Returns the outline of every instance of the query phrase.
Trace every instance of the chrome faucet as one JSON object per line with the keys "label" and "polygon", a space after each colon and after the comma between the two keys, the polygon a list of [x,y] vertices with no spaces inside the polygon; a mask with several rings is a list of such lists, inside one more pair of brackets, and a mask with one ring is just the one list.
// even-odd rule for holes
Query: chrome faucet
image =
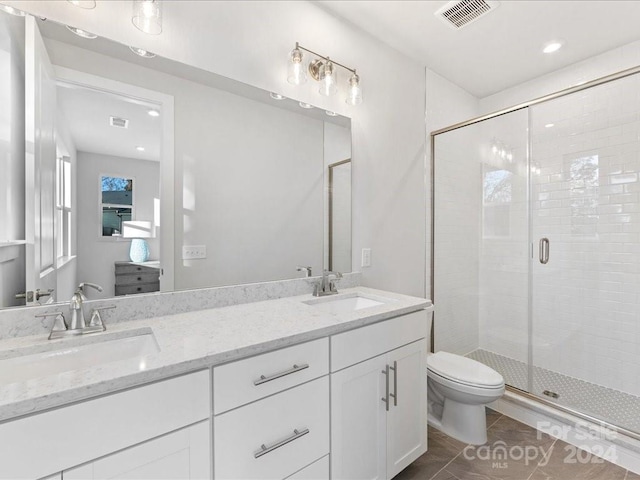
{"label": "chrome faucet", "polygon": [[[342,274],[339,272],[335,272],[324,270],[322,277],[319,284],[316,284],[313,294],[315,296],[324,296],[331,295],[339,293],[336,288],[336,282],[342,278]],[[330,279],[333,275],[334,279]]]}
{"label": "chrome faucet", "polygon": [[87,322],[84,315],[84,301],[88,299],[84,294],[85,287],[91,287],[100,292],[104,289],[94,283],[82,282],[77,288],[70,301],[70,321],[68,324],[62,312],[54,312],[35,316],[37,317],[46,317],[53,316],[54,320],[49,339],[54,339],[69,336],[80,335],[105,331],[107,326],[105,326],[100,315],[100,311],[115,308],[115,306],[111,306],[97,307],[92,309],[89,321]]}
{"label": "chrome faucet", "polygon": [[297,265],[296,270],[301,272],[304,271],[305,273],[305,277],[311,277],[312,275],[312,267],[310,266],[298,266]]}

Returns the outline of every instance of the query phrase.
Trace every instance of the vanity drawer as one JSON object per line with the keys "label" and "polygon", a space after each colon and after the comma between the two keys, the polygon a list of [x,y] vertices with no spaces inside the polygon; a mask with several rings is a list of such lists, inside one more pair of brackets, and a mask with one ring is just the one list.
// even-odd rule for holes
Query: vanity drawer
{"label": "vanity drawer", "polygon": [[234,408],[273,394],[327,374],[329,370],[329,345],[327,337],[317,340],[252,357],[214,368],[213,374],[214,394],[214,414],[219,414]]}
{"label": "vanity drawer", "polygon": [[432,310],[431,306],[430,308],[411,313],[336,335],[331,337],[331,372],[334,372],[423,338],[427,337]]}
{"label": "vanity drawer", "polygon": [[134,294],[141,293],[145,293],[156,292],[160,290],[159,280],[154,283],[139,284],[127,285],[115,285],[115,296]]}
{"label": "vanity drawer", "polygon": [[40,478],[81,464],[209,418],[210,412],[210,393],[209,370],[194,373],[116,393],[12,421],[0,424],[0,479]]}
{"label": "vanity drawer", "polygon": [[328,455],[290,476],[285,480],[310,480],[329,479],[330,475],[329,456]]}
{"label": "vanity drawer", "polygon": [[159,282],[159,272],[153,272],[151,273],[143,273],[128,275],[116,275],[116,285],[120,286],[141,284],[150,283],[155,283]]}
{"label": "vanity drawer", "polygon": [[150,274],[159,274],[159,267],[154,267],[137,264],[133,263],[125,262],[115,262],[115,275],[131,275],[143,273]]}
{"label": "vanity drawer", "polygon": [[326,376],[218,416],[214,418],[214,479],[284,479],[329,453],[329,380]]}

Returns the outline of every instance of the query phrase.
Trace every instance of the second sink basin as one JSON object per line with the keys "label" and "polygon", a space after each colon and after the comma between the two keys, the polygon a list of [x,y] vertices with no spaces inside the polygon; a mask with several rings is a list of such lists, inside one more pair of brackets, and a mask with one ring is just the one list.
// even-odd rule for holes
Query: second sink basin
{"label": "second sink basin", "polygon": [[81,344],[64,342],[55,344],[45,350],[32,353],[33,349],[24,349],[12,352],[12,356],[0,359],[0,384],[5,384],[29,380],[69,371],[98,366],[107,363],[127,359],[140,362],[139,368],[144,369],[143,357],[161,351],[151,330],[129,332],[119,338],[113,336],[99,337],[94,337]]}
{"label": "second sink basin", "polygon": [[303,303],[328,313],[337,314],[341,314],[378,306],[393,302],[393,300],[381,297],[367,295],[357,292],[355,293],[341,294],[323,297],[305,301]]}

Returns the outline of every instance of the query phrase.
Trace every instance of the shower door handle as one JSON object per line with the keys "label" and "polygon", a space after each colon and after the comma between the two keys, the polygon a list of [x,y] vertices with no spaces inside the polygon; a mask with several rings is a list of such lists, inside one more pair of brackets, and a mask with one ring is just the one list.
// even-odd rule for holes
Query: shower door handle
{"label": "shower door handle", "polygon": [[539,244],[539,260],[541,264],[547,264],[549,260],[549,250],[550,252],[549,245],[549,239],[545,237],[540,239]]}

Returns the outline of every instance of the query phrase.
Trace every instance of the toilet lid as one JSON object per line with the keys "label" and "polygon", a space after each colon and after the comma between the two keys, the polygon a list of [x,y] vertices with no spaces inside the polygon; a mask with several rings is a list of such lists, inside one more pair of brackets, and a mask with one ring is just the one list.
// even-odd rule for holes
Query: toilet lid
{"label": "toilet lid", "polygon": [[491,368],[477,361],[458,355],[445,352],[438,352],[427,357],[427,365],[429,370],[441,376],[459,383],[473,386],[496,387],[503,385],[504,381],[503,377],[497,372]]}

